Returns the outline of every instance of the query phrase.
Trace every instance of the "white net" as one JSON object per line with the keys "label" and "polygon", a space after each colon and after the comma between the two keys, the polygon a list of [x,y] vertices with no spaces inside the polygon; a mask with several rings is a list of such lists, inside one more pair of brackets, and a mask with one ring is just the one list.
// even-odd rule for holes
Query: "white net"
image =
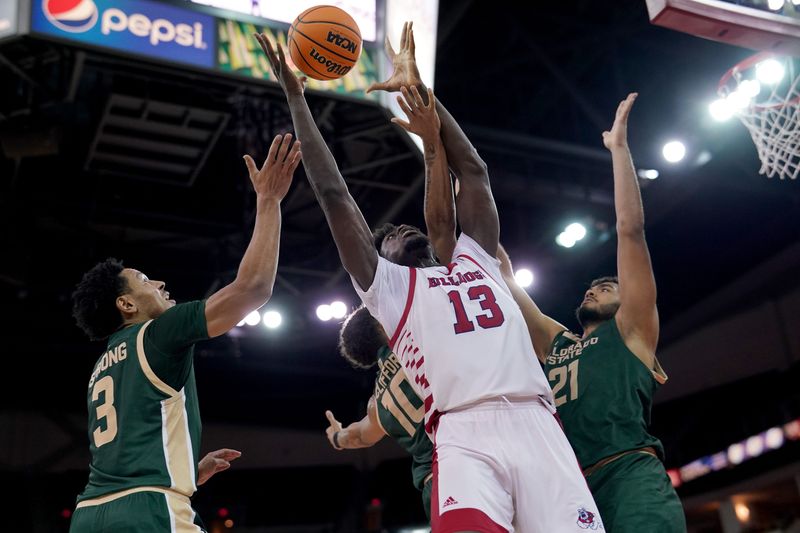
{"label": "white net", "polygon": [[796,179],[800,171],[800,79],[795,72],[795,62],[793,58],[760,54],[742,62],[727,73],[720,82],[719,94],[732,114],[738,118],[747,128],[756,147],[762,165],[758,173],[773,177]]}

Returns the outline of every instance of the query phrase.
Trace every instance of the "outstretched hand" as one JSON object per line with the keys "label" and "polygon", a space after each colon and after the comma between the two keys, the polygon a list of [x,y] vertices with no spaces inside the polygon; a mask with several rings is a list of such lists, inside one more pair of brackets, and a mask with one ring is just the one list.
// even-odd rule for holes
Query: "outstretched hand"
{"label": "outstretched hand", "polygon": [[400,88],[402,95],[397,97],[398,104],[407,116],[408,122],[395,117],[390,120],[404,129],[421,137],[423,141],[434,142],[440,135],[441,122],[435,107],[434,94],[432,88],[427,89],[428,104],[424,103],[421,95],[415,85],[409,89],[404,86]]}
{"label": "outstretched hand", "polygon": [[[285,54],[282,46],[276,42],[275,48],[268,38],[263,34],[256,33],[254,36],[259,43],[267,58],[274,76],[276,77],[287,96],[291,94],[302,94],[307,80],[305,76],[298,77],[286,63]],[[274,49],[277,48],[277,53]]]}
{"label": "outstretched hand", "polygon": [[259,169],[251,156],[245,154],[244,159],[247,166],[250,178],[257,195],[280,201],[285,197],[291,184],[293,175],[302,158],[300,147],[301,143],[297,140],[292,146],[292,134],[278,135],[274,138],[263,166]]}
{"label": "outstretched hand", "polygon": [[415,45],[413,31],[413,22],[405,22],[401,35],[400,49],[395,53],[387,35],[385,39],[385,50],[393,66],[393,73],[386,81],[373,83],[365,92],[369,93],[376,90],[391,92],[399,91],[402,86],[410,87],[423,85],[421,79],[415,57]]}
{"label": "outstretched hand", "polygon": [[217,473],[228,469],[231,465],[230,463],[241,456],[241,452],[236,450],[228,449],[221,449],[209,453],[198,463],[198,475],[197,484],[202,485]]}
{"label": "outstretched hand", "polygon": [[630,93],[625,100],[620,103],[617,109],[614,122],[610,131],[603,132],[602,136],[605,147],[610,150],[617,148],[623,148],[627,147],[627,124],[629,115],[634,102],[639,93]]}
{"label": "outstretched hand", "polygon": [[326,417],[329,421],[329,425],[326,429],[326,435],[331,445],[335,449],[340,450],[343,449],[335,444],[334,440],[334,434],[342,430],[342,424],[336,420],[334,416],[330,410],[326,410],[325,413]]}

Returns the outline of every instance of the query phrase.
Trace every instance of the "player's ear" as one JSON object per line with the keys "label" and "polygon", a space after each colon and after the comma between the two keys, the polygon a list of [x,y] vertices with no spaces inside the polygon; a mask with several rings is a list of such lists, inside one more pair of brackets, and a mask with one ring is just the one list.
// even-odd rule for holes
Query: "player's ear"
{"label": "player's ear", "polygon": [[119,311],[125,315],[131,315],[136,313],[138,309],[135,300],[129,294],[125,294],[117,297],[116,302],[116,306]]}

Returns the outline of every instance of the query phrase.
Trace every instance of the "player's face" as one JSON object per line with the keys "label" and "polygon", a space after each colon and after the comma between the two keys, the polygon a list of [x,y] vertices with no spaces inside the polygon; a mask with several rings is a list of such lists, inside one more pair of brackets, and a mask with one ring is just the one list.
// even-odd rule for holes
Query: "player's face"
{"label": "player's face", "polygon": [[394,263],[412,267],[421,266],[423,262],[432,258],[431,246],[428,237],[417,228],[409,225],[401,225],[397,227],[383,239],[380,252],[382,256]]}
{"label": "player's face", "polygon": [[584,298],[577,311],[578,318],[582,325],[604,321],[613,318],[620,305],[619,294],[619,288],[616,283],[608,282],[604,282],[592,287],[585,292]]}
{"label": "player's face", "polygon": [[165,283],[161,281],[151,280],[143,273],[135,269],[125,268],[121,274],[126,277],[128,284],[130,297],[135,303],[138,311],[151,318],[155,318],[161,315],[166,310],[175,305],[175,300],[169,299],[169,292],[165,290]]}

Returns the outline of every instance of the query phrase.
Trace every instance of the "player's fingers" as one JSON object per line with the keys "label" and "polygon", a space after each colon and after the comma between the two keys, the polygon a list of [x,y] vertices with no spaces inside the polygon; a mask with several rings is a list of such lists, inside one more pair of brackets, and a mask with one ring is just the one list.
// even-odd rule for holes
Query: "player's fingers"
{"label": "player's fingers", "polygon": [[400,51],[405,50],[406,47],[407,31],[408,22],[404,22],[402,30],[401,32]]}
{"label": "player's fingers", "polygon": [[415,55],[415,43],[413,31],[413,21],[411,21],[409,25],[409,29],[408,30],[409,34],[408,41],[409,50],[412,55]]}
{"label": "player's fingers", "polygon": [[289,150],[289,147],[292,141],[292,135],[287,133],[283,137],[283,139],[280,145],[277,156],[277,160],[279,164],[284,164],[286,160],[286,156]]}
{"label": "player's fingers", "polygon": [[410,123],[396,117],[392,117],[389,121],[397,125],[410,132]]}
{"label": "player's fingers", "polygon": [[637,95],[636,93],[631,93],[626,99],[621,107],[621,118],[626,119],[630,113],[632,107]]}
{"label": "player's fingers", "polygon": [[389,37],[387,36],[389,35],[385,36],[384,44],[384,48],[386,53],[390,60],[393,60],[396,54],[392,46]]}
{"label": "player's fingers", "polygon": [[250,176],[252,176],[258,173],[258,169],[254,161],[251,156],[247,155],[244,155],[243,158],[247,167]]}
{"label": "player's fingers", "polygon": [[420,93],[419,92],[418,88],[416,86],[412,86],[411,89],[411,93],[413,96],[416,107],[421,108],[425,107]]}
{"label": "player's fingers", "polygon": [[330,410],[326,410],[325,413],[327,419],[331,425],[333,425],[338,424],[338,423],[333,414]]}
{"label": "player's fingers", "polygon": [[387,90],[388,86],[389,85],[385,82],[375,82],[369,86],[366,90],[367,95],[368,94],[373,91],[380,90]]}
{"label": "player's fingers", "polygon": [[271,144],[267,155],[265,161],[265,165],[275,162],[278,152],[278,150],[281,144],[283,137],[282,135],[276,135]]}
{"label": "player's fingers", "polygon": [[435,96],[432,88],[428,87],[430,88],[427,88],[428,99],[428,103],[427,108],[430,109],[435,106]]}
{"label": "player's fingers", "polygon": [[289,172],[292,176],[299,165],[302,159],[302,152],[298,152],[294,157],[294,158],[291,162],[289,168]]}
{"label": "player's fingers", "polygon": [[409,117],[413,116],[413,112],[412,110],[406,101],[402,96],[397,96],[397,101],[400,107],[407,116]]}
{"label": "player's fingers", "polygon": [[283,49],[282,45],[278,44],[276,45],[278,53],[278,56],[281,66],[283,66],[286,64],[285,57],[285,53]]}
{"label": "player's fingers", "polygon": [[242,454],[240,451],[232,449],[221,449],[216,452],[219,458],[225,461],[230,461],[239,458]]}
{"label": "player's fingers", "polygon": [[296,155],[300,152],[301,143],[299,140],[295,140],[295,141],[292,145],[290,150],[286,157],[285,162],[290,164],[294,162]]}

